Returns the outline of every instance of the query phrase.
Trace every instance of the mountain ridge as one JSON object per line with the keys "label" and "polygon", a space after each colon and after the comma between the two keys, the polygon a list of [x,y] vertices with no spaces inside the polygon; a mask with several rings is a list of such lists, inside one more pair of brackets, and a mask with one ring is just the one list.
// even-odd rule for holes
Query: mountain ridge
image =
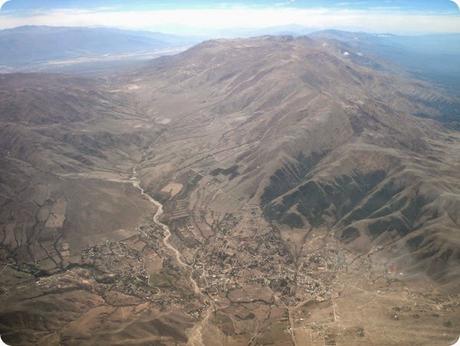
{"label": "mountain ridge", "polygon": [[[328,218],[335,218],[327,209],[339,207],[327,197],[321,197],[322,183],[302,182],[303,177],[315,176],[314,168],[323,181],[328,175],[333,182],[324,181],[334,198],[346,198],[348,194],[357,194],[355,204],[363,197],[375,202],[364,204],[366,208],[381,208],[402,192],[391,187],[392,179],[414,183],[425,177],[421,170],[431,168],[442,156],[439,150],[432,150],[430,143],[440,141],[444,147],[450,139],[456,141],[443,126],[419,117],[420,113],[429,114],[434,120],[441,116],[434,101],[421,105],[416,98],[455,102],[427,84],[394,75],[392,68],[378,62],[381,67],[377,72],[371,65],[362,63],[363,58],[351,49],[329,41],[316,41],[307,37],[264,37],[241,40],[226,40],[208,41],[174,57],[166,57],[155,61],[135,78],[141,95],[144,88],[158,92],[149,71],[158,81],[161,91],[172,93],[179,88],[185,93],[191,92],[195,99],[206,99],[206,111],[220,115],[212,118],[219,124],[221,117],[229,117],[224,123],[243,117],[243,125],[230,129],[213,144],[226,150],[225,138],[236,137],[235,146],[248,145],[249,151],[239,153],[240,161],[228,161],[222,168],[238,166],[237,172],[227,184],[225,191],[234,193],[246,186],[251,189],[252,202],[259,203],[259,198],[275,197],[270,204],[268,200],[261,203],[269,220],[308,228],[312,223],[319,227],[320,212],[329,213]],[[402,229],[412,228],[415,221],[395,218],[389,212],[387,221],[375,218],[375,229],[393,224]],[[308,202],[300,196],[319,193],[316,201],[302,212],[291,212],[300,197],[299,206]],[[293,181],[298,181],[287,191],[270,192],[279,188],[280,181]],[[349,225],[336,230],[339,238],[351,232],[353,227]],[[446,166],[452,184],[458,178],[453,167]],[[337,166],[344,176],[336,176],[330,168]],[[359,211],[350,209],[345,212],[357,216]],[[299,191],[303,183],[311,190]],[[317,215],[311,215],[308,209],[317,210]],[[367,194],[372,192],[376,196],[373,201]],[[456,191],[453,184],[446,191]],[[250,142],[259,137],[254,147]],[[345,190],[346,184],[350,184],[351,190]],[[325,166],[321,169],[318,164],[322,161]],[[344,196],[336,195],[343,189]],[[448,227],[457,228],[454,222]],[[455,198],[449,203],[459,203]],[[411,163],[416,156],[418,163]],[[336,136],[330,136],[333,128]],[[398,169],[404,173],[399,177]],[[248,136],[245,131],[253,131]],[[303,99],[308,102],[302,106]]]}
{"label": "mountain ridge", "polygon": [[[11,344],[115,343],[126,342],[177,344],[261,344],[294,345],[303,343],[348,345],[357,343],[384,344],[391,339],[400,344],[447,344],[457,336],[459,291],[460,134],[442,122],[441,104],[456,103],[456,98],[425,82],[397,74],[392,66],[343,43],[324,39],[281,37],[208,41],[175,56],[157,58],[140,68],[97,79],[41,74],[13,74],[0,77],[0,99],[6,107],[0,114],[1,167],[0,172],[0,252],[5,283],[0,287],[0,331]],[[141,191],[158,201],[162,214]]]}

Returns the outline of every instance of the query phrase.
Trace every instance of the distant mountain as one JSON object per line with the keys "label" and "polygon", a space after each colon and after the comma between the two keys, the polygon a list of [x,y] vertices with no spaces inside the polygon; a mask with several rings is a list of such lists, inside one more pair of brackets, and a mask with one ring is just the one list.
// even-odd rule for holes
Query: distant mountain
{"label": "distant mountain", "polygon": [[130,57],[189,45],[197,40],[171,35],[151,32],[131,31],[108,28],[62,27],[34,26],[25,26],[12,29],[0,30],[0,45],[3,51],[0,55],[0,66],[15,68],[33,65],[45,64],[51,62],[75,59],[82,60],[89,58],[93,59],[102,58],[106,60],[115,56],[126,55]]}
{"label": "distant mountain", "polygon": [[327,30],[310,34],[310,37],[336,40],[344,42],[363,54],[371,55],[381,57],[394,64],[398,64],[406,70],[414,74],[418,77],[424,79],[434,82],[455,93],[460,95],[460,34],[445,34],[410,36],[403,36],[388,34],[380,34],[358,33],[333,30]]}
{"label": "distant mountain", "polygon": [[281,26],[276,26],[260,28],[253,28],[225,30],[218,31],[215,36],[219,38],[234,38],[238,37],[243,38],[247,38],[259,36],[272,35],[272,36],[287,35],[297,36],[306,35],[318,31],[313,28],[310,28],[298,25],[283,25]]}

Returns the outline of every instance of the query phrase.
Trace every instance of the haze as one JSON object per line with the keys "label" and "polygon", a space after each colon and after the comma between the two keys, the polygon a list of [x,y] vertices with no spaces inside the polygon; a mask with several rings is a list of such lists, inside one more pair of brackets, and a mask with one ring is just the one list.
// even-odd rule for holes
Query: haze
{"label": "haze", "polygon": [[68,26],[95,26],[106,25],[134,29],[144,29],[174,33],[188,34],[213,35],[231,34],[232,29],[256,28],[277,26],[298,25],[314,29],[328,29],[357,30],[377,32],[404,33],[459,32],[459,7],[451,0],[412,1],[402,0],[384,1],[354,1],[350,2],[336,1],[256,1],[246,2],[184,1],[172,2],[126,1],[41,1],[11,0],[2,7],[0,18],[0,27],[4,28],[30,24],[39,25]]}

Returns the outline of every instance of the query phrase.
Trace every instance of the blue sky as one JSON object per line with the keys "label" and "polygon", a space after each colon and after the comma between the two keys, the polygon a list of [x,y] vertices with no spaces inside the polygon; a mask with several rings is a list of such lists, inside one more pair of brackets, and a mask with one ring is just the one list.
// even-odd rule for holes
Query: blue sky
{"label": "blue sky", "polygon": [[111,7],[125,10],[130,9],[153,9],[216,8],[242,6],[255,7],[279,7],[310,8],[361,9],[382,9],[406,11],[426,11],[442,13],[458,11],[458,7],[452,0],[337,0],[264,0],[240,1],[180,0],[173,1],[151,0],[9,0],[4,6],[4,10],[23,10],[77,8],[94,8]]}
{"label": "blue sky", "polygon": [[0,28],[7,28],[22,25],[89,26],[108,26],[132,29],[152,30],[184,34],[211,34],[242,29],[250,29],[296,25],[314,29],[325,29],[329,28],[359,31],[402,33],[460,32],[460,0],[262,0],[242,1],[179,0],[173,1],[153,0],[0,0]]}

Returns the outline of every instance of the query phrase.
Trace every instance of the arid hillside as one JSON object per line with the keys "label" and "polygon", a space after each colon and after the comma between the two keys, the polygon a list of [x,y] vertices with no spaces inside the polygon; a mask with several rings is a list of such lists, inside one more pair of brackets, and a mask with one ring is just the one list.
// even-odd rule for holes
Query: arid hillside
{"label": "arid hillside", "polygon": [[135,344],[140,345],[450,345],[459,329],[460,237],[460,132],[443,124],[446,109],[454,109],[460,102],[438,88],[396,72],[386,61],[362,54],[358,49],[328,38],[264,37],[248,39],[207,41],[177,55],[156,59],[137,71],[103,79],[87,79],[45,74],[0,76],[0,213],[2,277],[0,296],[0,332],[11,345]]}
{"label": "arid hillside", "polygon": [[[455,103],[426,84],[396,76],[384,64],[345,50],[343,45],[320,40],[265,37],[251,40],[221,41],[207,42],[173,58],[156,60],[137,82],[136,95],[141,95],[147,114],[155,109],[154,118],[168,117],[171,122],[164,136],[167,149],[160,146],[151,166],[161,167],[161,160],[168,160],[171,171],[162,169],[166,176],[192,168],[223,180],[214,188],[212,205],[204,205],[203,209],[219,209],[225,212],[251,204],[260,206],[267,220],[288,228],[301,229],[326,226],[340,239],[357,250],[368,251],[373,247],[393,244],[398,255],[391,254],[391,258],[405,266],[414,266],[427,271],[438,279],[456,273],[459,244],[459,177],[458,134],[427,118],[437,118],[440,104]],[[187,135],[176,134],[177,126],[190,126]],[[173,102],[180,111],[166,113]],[[413,263],[411,254],[418,258]],[[177,144],[172,147],[168,139]]]}

